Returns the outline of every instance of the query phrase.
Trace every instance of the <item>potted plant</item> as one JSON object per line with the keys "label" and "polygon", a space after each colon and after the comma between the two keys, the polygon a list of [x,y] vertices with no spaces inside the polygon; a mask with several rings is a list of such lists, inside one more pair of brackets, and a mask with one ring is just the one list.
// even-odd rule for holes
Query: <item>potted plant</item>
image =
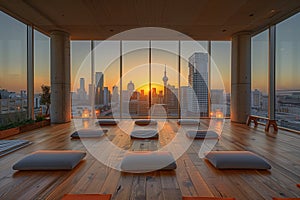
{"label": "potted plant", "polygon": [[45,116],[48,117],[49,117],[49,109],[51,102],[50,94],[51,96],[50,90],[50,86],[44,85],[44,84],[41,86],[42,90],[41,98],[40,102],[42,105],[46,105],[46,111]]}

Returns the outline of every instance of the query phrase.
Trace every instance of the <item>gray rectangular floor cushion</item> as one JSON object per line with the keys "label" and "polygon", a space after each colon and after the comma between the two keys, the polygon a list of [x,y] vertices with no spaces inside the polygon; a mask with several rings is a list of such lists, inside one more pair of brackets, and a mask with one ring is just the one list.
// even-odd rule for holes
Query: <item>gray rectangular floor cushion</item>
{"label": "gray rectangular floor cushion", "polygon": [[120,166],[122,171],[138,173],[153,171],[162,170],[172,170],[176,169],[177,166],[173,156],[170,152],[163,152],[141,151],[134,151],[136,152],[132,152],[125,154]]}
{"label": "gray rectangular floor cushion", "polygon": [[85,157],[86,153],[82,151],[72,150],[40,150],[30,154],[19,161],[15,164],[13,165],[13,169],[16,170],[70,170],[72,169]]}
{"label": "gray rectangular floor cushion", "polygon": [[215,167],[218,169],[271,169],[271,166],[265,159],[258,155],[254,153],[247,151],[211,151],[206,155],[206,159]]}
{"label": "gray rectangular floor cushion", "polygon": [[75,139],[84,138],[88,138],[101,137],[109,130],[103,129],[105,130],[98,129],[100,128],[95,129],[87,128],[82,128],[84,129],[80,129],[76,131],[71,134],[71,137]]}

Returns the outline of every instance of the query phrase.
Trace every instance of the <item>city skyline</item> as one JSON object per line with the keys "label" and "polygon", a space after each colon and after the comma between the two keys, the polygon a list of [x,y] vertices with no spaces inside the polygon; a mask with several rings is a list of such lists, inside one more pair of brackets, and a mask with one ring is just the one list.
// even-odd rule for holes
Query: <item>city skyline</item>
{"label": "city skyline", "polygon": [[[73,93],[72,98],[73,103],[77,108],[75,114],[81,113],[80,109],[80,105],[91,106],[93,105],[100,110],[96,112],[101,115],[104,111],[105,115],[111,114],[111,110],[120,110],[119,104],[124,108],[121,112],[135,116],[140,116],[149,115],[149,108],[158,104],[164,107],[166,116],[179,116],[179,107],[182,115],[192,116],[198,113],[202,116],[208,116],[209,111],[208,88],[208,53],[199,52],[194,54],[189,57],[188,86],[173,85],[169,81],[169,72],[166,64],[163,71],[161,70],[157,77],[160,77],[160,83],[153,85],[146,84],[144,87],[136,87],[135,82],[131,80],[122,84],[126,87],[118,91],[118,86],[113,86],[114,89],[110,90],[108,88],[104,83],[106,78],[104,73],[96,71],[93,75],[95,79],[96,85],[89,84],[89,91],[87,95],[85,88],[85,79],[81,77],[80,80],[80,88],[77,89],[77,93]],[[212,90],[212,95],[211,104],[213,104],[212,112],[218,110],[227,116],[228,112],[224,89],[219,89],[217,90]],[[162,114],[165,112],[157,112]],[[119,98],[122,94],[122,99]]]}

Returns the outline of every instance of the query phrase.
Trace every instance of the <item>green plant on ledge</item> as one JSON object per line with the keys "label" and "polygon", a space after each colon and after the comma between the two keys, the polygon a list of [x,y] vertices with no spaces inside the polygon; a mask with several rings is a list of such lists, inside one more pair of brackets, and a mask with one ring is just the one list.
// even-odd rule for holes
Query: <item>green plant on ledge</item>
{"label": "green plant on ledge", "polygon": [[41,86],[42,90],[41,98],[40,102],[42,105],[46,105],[47,107],[45,116],[49,116],[49,108],[51,103],[51,99],[50,86],[44,85],[44,84]]}
{"label": "green plant on ledge", "polygon": [[35,121],[35,122],[39,122],[44,120],[47,118],[45,116],[41,115],[37,115]]}
{"label": "green plant on ledge", "polygon": [[0,126],[0,130],[4,130],[18,127],[28,124],[33,124],[35,121],[31,119],[26,119],[28,120],[19,121],[10,123],[6,125],[2,126]]}

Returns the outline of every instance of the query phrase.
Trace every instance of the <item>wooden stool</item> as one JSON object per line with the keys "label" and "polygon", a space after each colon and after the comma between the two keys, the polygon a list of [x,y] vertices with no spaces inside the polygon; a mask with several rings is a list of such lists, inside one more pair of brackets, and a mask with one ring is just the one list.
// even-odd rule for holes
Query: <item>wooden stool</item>
{"label": "wooden stool", "polygon": [[271,120],[269,118],[265,127],[265,131],[269,131],[270,126],[273,126],[274,130],[277,131],[278,131],[278,127],[276,121],[277,120]]}
{"label": "wooden stool", "polygon": [[249,115],[247,121],[247,126],[250,126],[252,120],[254,122],[255,128],[258,124],[257,119],[258,121],[258,116]]}

